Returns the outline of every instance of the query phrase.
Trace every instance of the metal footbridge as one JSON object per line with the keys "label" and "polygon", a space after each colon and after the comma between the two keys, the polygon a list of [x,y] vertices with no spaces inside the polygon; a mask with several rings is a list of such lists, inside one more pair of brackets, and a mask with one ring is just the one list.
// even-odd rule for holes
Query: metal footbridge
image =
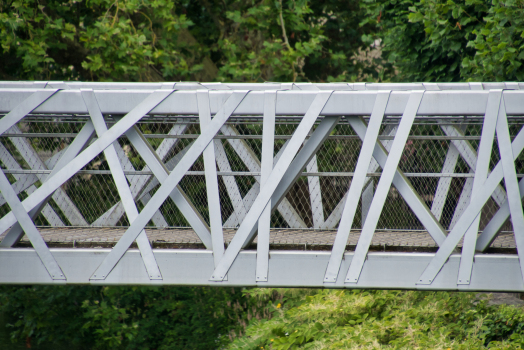
{"label": "metal footbridge", "polygon": [[32,82],[0,82],[0,284],[192,285],[509,291],[524,292],[524,219],[522,201],[524,194],[524,83],[426,83],[390,84],[340,83],[328,84],[292,83],[98,83],[38,81]]}

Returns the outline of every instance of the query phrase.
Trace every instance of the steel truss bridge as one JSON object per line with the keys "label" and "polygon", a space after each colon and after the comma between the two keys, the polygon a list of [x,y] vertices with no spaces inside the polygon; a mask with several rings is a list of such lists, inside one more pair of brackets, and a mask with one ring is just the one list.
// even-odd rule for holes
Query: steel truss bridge
{"label": "steel truss bridge", "polygon": [[524,194],[524,96],[524,83],[374,84],[316,84],[268,83],[262,84],[174,83],[0,82],[0,284],[147,284],[459,290],[524,291],[524,219],[522,201]]}

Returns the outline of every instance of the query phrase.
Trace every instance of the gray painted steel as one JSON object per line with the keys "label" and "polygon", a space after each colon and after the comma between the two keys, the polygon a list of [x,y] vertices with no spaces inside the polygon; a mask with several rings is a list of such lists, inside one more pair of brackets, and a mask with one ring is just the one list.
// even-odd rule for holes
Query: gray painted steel
{"label": "gray painted steel", "polygon": [[[524,145],[524,83],[317,84],[287,83],[246,84],[186,83],[0,82],[0,164],[0,234],[7,231],[0,245],[0,283],[143,284],[355,288],[437,289],[454,290],[524,291],[524,216],[522,206],[524,188],[522,152]],[[112,249],[48,248],[35,224],[41,220],[52,226],[129,226]],[[274,250],[270,244],[270,226],[295,228],[338,229],[334,243],[323,251]],[[437,252],[374,252],[369,249],[376,230],[385,226],[401,230],[423,229],[438,245]],[[204,249],[151,249],[147,228],[173,225],[173,218],[193,229]],[[93,203],[101,209],[87,212],[80,193],[89,193],[91,175],[111,181],[115,200]],[[517,248],[495,253],[489,247],[500,231],[513,232]],[[347,252],[348,237],[357,224],[362,230],[354,252]],[[24,231],[34,249],[16,247]],[[235,227],[236,233],[225,246],[224,228]],[[54,130],[65,123],[71,126],[61,134]],[[346,142],[353,142],[353,149],[338,150]],[[42,159],[45,149],[51,149],[52,158]],[[63,137],[62,144],[41,143]],[[161,129],[168,126],[164,132],[151,132],[151,128]],[[409,214],[410,220],[394,220]]]}
{"label": "gray painted steel", "polygon": [[[50,249],[68,277],[67,283],[75,284],[130,285],[198,285],[221,286],[261,286],[255,281],[256,259],[256,251],[241,252],[228,274],[228,281],[212,282],[208,279],[214,268],[213,255],[211,251],[186,249],[182,250],[158,249],[154,251],[156,259],[163,274],[163,280],[150,281],[138,250],[132,249],[128,251],[112,273],[103,281],[89,281],[92,272],[109,253],[111,249],[82,249]],[[435,254],[428,253],[370,253],[357,284],[344,284],[345,275],[340,275],[336,283],[330,283],[329,288],[365,288],[400,289],[522,292],[524,288],[523,280],[514,277],[520,275],[518,256],[494,254],[476,256],[471,283],[467,285],[456,285],[460,256],[454,253],[432,285],[415,285],[414,282]],[[329,259],[330,252],[274,251],[270,253],[268,280],[262,286],[273,287],[326,287],[323,278]],[[10,267],[0,270],[0,279],[6,284],[48,284],[65,282],[52,281],[33,249],[0,249],[0,265]],[[347,269],[353,254],[346,253],[342,262],[341,269]]]}

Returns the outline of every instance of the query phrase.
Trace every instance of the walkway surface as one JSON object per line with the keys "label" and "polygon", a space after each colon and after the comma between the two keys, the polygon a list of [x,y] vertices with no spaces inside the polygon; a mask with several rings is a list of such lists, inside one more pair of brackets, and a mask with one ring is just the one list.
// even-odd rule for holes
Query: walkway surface
{"label": "walkway surface", "polygon": [[[46,243],[69,244],[76,246],[95,246],[99,244],[105,246],[112,246],[118,241],[125,231],[127,227],[59,227],[38,227]],[[303,230],[291,229],[272,229],[270,233],[270,244],[274,246],[304,246],[304,249],[325,248],[332,245],[336,234],[336,230],[317,230],[307,229]],[[372,248],[413,250],[417,248],[436,249],[437,245],[428,233],[423,231],[376,231],[372,241]],[[191,228],[146,228],[148,239],[158,248],[164,247],[168,248],[172,245],[181,245],[176,248],[183,248],[185,244],[197,249],[202,242]],[[491,246],[493,248],[516,249],[513,233],[500,233]],[[351,231],[348,244],[350,247],[356,245],[360,236],[360,231]],[[231,241],[236,231],[235,229],[224,229],[224,239],[226,244]],[[23,236],[22,243],[29,243],[27,236]],[[0,240],[4,237],[5,232],[0,236]],[[461,241],[458,246],[463,246]]]}

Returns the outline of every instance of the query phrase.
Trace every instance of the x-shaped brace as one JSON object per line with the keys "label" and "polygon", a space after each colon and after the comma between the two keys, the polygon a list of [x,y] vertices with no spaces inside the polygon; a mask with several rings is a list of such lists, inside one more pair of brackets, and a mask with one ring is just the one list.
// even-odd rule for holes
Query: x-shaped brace
{"label": "x-shaped brace", "polygon": [[[496,129],[501,159],[492,172],[483,183],[459,220],[426,268],[416,284],[427,285],[431,285],[461,239],[479,216],[483,206],[490,197],[501,180],[504,179],[506,184],[509,207],[511,214],[518,254],[522,273],[524,270],[524,236],[524,216],[522,212],[521,198],[519,186],[516,175],[514,161],[524,147],[524,137],[520,137],[521,132],[512,143],[509,134],[503,93],[501,98],[496,119]],[[471,258],[466,255],[461,258]],[[479,156],[482,156],[479,151]]]}

